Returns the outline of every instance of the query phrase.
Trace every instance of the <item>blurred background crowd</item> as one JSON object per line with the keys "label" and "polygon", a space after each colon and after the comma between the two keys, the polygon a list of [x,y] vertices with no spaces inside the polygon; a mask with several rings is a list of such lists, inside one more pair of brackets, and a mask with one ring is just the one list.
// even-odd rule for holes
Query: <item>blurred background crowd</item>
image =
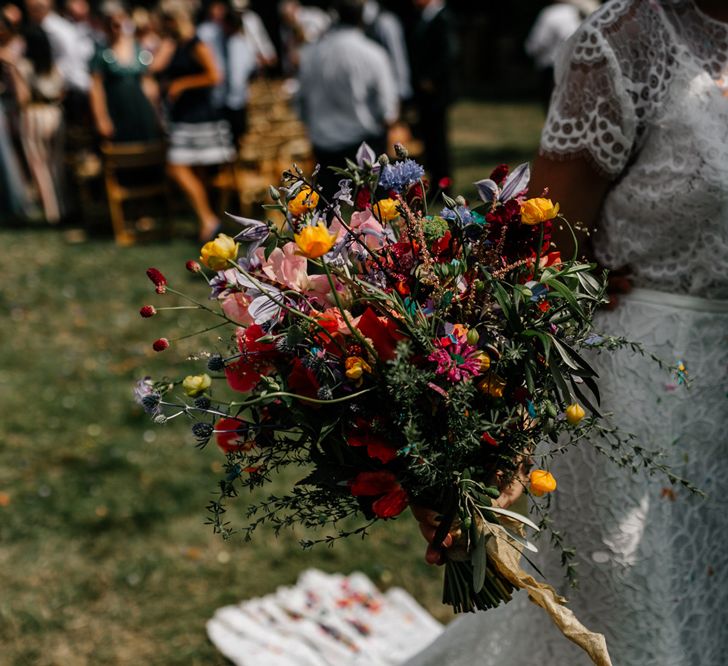
{"label": "blurred background crowd", "polygon": [[[556,50],[598,3],[593,0],[559,2],[485,3],[467,0],[318,0],[166,0],[128,5],[120,0],[27,0],[23,3],[3,2],[0,14],[0,219],[80,223],[85,231],[110,219],[118,244],[131,244],[139,234],[154,230],[161,218],[194,212],[200,241],[219,231],[223,210],[249,212],[265,198],[266,185],[293,161],[310,168],[314,161],[339,164],[365,139],[379,155],[399,140],[424,160],[432,183],[447,190],[454,176],[448,136],[448,110],[459,94],[496,98],[549,98]],[[173,195],[184,192],[185,206]]]}

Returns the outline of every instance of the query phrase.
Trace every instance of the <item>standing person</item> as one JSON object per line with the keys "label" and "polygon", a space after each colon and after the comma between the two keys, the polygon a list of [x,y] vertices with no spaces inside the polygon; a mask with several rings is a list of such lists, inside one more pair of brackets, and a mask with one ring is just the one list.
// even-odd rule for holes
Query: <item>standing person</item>
{"label": "standing person", "polygon": [[3,10],[0,14],[0,222],[5,222],[10,219],[27,217],[31,211],[31,202],[25,177],[13,139],[13,125],[10,121],[19,117],[19,104],[26,91],[24,82],[17,66],[23,49],[23,43],[10,19]]}
{"label": "standing person", "polygon": [[93,43],[85,32],[73,23],[55,12],[52,0],[25,0],[30,22],[40,26],[48,36],[51,46],[53,60],[64,80],[66,89],[64,104],[69,121],[82,124],[89,116],[88,96],[90,85],[89,63],[94,51]]}
{"label": "standing person", "polygon": [[165,37],[154,64],[162,82],[170,123],[169,130],[168,173],[187,195],[198,217],[199,223],[199,240],[205,242],[215,237],[221,222],[210,206],[201,167],[229,163],[235,155],[228,123],[219,116],[212,103],[212,91],[222,80],[211,51],[197,36],[189,11],[182,3],[172,2],[163,9],[163,30]]}
{"label": "standing person", "polygon": [[419,131],[425,147],[425,166],[435,187],[447,190],[452,177],[452,169],[448,137],[448,109],[453,99],[452,77],[456,51],[455,35],[452,20],[443,0],[412,0],[415,7],[420,10],[420,16],[412,34],[411,47],[411,62],[415,104],[419,118]]}
{"label": "standing person", "polygon": [[101,8],[107,39],[106,46],[98,49],[91,63],[91,87],[90,94],[92,113],[97,132],[103,138],[116,143],[153,141],[161,138],[161,129],[153,105],[158,100],[153,93],[155,85],[148,73],[148,68],[152,60],[152,54],[142,48],[135,40],[133,25],[124,6],[114,0],[109,0]]}
{"label": "standing person", "polygon": [[[575,548],[580,588],[566,592],[572,609],[586,626],[605,635],[614,666],[719,666],[728,655],[728,520],[724,505],[728,483],[721,466],[728,460],[728,344],[728,82],[728,6],[721,0],[612,0],[584,22],[557,63],[555,89],[534,171],[532,193],[539,194],[546,185],[569,219],[597,229],[592,241],[596,258],[611,269],[629,268],[633,290],[621,297],[616,308],[603,313],[596,326],[606,333],[639,341],[663,359],[685,366],[693,379],[689,392],[649,361],[626,353],[595,360],[601,378],[602,406],[623,432],[633,433],[646,449],[662,449],[673,472],[701,488],[705,498],[614,466],[593,448],[581,447],[564,456],[554,471],[559,483],[552,518]],[[459,620],[429,649],[410,662],[409,666],[478,664],[524,666],[534,662],[580,666],[587,660],[522,596],[505,607]],[[552,552],[541,565],[547,579],[558,582],[560,570]],[[523,637],[538,636],[537,645]]]}
{"label": "standing person", "polygon": [[330,16],[318,7],[302,5],[299,0],[281,0],[279,7],[282,50],[282,68],[285,76],[295,76],[300,62],[300,51],[306,44],[315,43],[324,34],[331,24]]}
{"label": "standing person", "polygon": [[[398,97],[396,84],[389,59],[383,48],[365,36],[362,30],[363,0],[339,0],[336,4],[338,22],[315,44],[309,45],[302,53],[299,75],[300,90],[298,99],[301,117],[307,127],[317,161],[323,166],[344,166],[345,159],[353,157],[359,145],[365,140],[378,155],[387,151],[387,131],[398,118]],[[319,175],[320,184],[326,188],[334,186],[339,179],[328,169],[324,168]]]}
{"label": "standing person", "polygon": [[256,68],[256,56],[251,42],[244,31],[241,14],[227,2],[215,1],[208,8],[208,20],[199,25],[196,33],[209,47],[213,53],[219,70],[223,73],[223,79],[213,91],[212,100],[214,106],[229,123],[235,145],[238,146],[247,126],[248,83]]}
{"label": "standing person", "polygon": [[275,48],[260,16],[249,8],[250,0],[232,0],[233,9],[241,15],[242,24],[244,33],[250,40],[256,56],[258,67],[265,71],[275,67],[278,62],[278,58]]}
{"label": "standing person", "polygon": [[534,61],[539,74],[542,102],[547,110],[554,83],[554,65],[560,50],[568,39],[578,28],[582,21],[599,7],[598,0],[564,0],[551,3],[539,13],[530,31],[524,46],[526,52]]}
{"label": "standing person", "polygon": [[377,0],[366,0],[364,7],[363,21],[366,35],[381,45],[387,52],[390,58],[398,89],[400,99],[402,103],[410,99],[412,95],[411,75],[404,33],[401,23],[395,14],[384,9]]}
{"label": "standing person", "polygon": [[21,106],[20,136],[27,163],[40,196],[45,218],[50,223],[59,223],[68,211],[64,178],[64,117],[62,105],[64,93],[64,80],[53,60],[50,41],[43,29],[38,26],[29,26],[24,35],[26,47],[24,57],[18,64],[18,69],[23,81],[23,91],[19,95]]}

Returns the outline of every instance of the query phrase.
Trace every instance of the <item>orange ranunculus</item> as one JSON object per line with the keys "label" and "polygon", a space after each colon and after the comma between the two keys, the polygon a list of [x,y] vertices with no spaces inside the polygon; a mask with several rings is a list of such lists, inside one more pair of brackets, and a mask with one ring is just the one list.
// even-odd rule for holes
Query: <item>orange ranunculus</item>
{"label": "orange ranunculus", "polygon": [[331,250],[336,241],[336,236],[330,233],[326,226],[320,221],[316,226],[310,225],[303,228],[300,233],[294,235],[294,239],[302,254],[309,259],[313,259],[321,257]]}

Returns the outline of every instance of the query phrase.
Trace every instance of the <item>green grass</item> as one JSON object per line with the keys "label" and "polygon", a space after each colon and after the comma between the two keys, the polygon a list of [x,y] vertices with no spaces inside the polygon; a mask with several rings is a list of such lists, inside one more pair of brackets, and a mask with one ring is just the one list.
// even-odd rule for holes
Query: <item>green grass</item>
{"label": "green grass", "polygon": [[[142,303],[160,303],[143,271],[154,264],[185,290],[193,289],[183,261],[196,255],[197,245],[187,239],[120,250],[107,238],[70,245],[57,230],[37,228],[0,231],[4,270],[0,292],[0,484],[0,664],[224,664],[206,638],[204,624],[217,606],[273,591],[278,585],[293,583],[299,572],[311,566],[330,571],[362,570],[381,586],[403,585],[443,621],[451,616],[440,604],[441,571],[427,567],[422,560],[423,544],[410,515],[375,528],[369,538],[303,552],[298,548],[299,531],[276,538],[262,532],[252,544],[222,540],[204,526],[205,508],[221,468],[221,456],[213,445],[199,452],[183,422],[155,427],[131,401],[131,382],[145,374],[178,373],[183,360],[207,344],[201,339],[186,340],[163,354],[154,354],[149,343],[159,335],[178,336],[201,323],[183,311],[144,321],[136,313]],[[454,110],[452,122],[458,188],[487,175],[494,164],[529,159],[537,142],[541,118],[537,107],[462,102]],[[235,505],[242,515],[244,500]]]}

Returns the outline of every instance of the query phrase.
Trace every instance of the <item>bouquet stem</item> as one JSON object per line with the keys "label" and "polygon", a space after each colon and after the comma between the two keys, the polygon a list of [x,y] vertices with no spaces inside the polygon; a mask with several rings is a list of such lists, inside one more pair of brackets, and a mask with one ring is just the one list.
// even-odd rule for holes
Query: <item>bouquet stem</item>
{"label": "bouquet stem", "polygon": [[467,612],[473,612],[477,610],[485,610],[496,607],[502,603],[510,601],[514,587],[509,581],[499,575],[497,571],[491,566],[486,566],[486,574],[482,588],[477,592],[473,586],[474,568],[470,561],[459,561],[447,560],[445,567],[443,598],[443,603],[452,606],[456,613]]}

